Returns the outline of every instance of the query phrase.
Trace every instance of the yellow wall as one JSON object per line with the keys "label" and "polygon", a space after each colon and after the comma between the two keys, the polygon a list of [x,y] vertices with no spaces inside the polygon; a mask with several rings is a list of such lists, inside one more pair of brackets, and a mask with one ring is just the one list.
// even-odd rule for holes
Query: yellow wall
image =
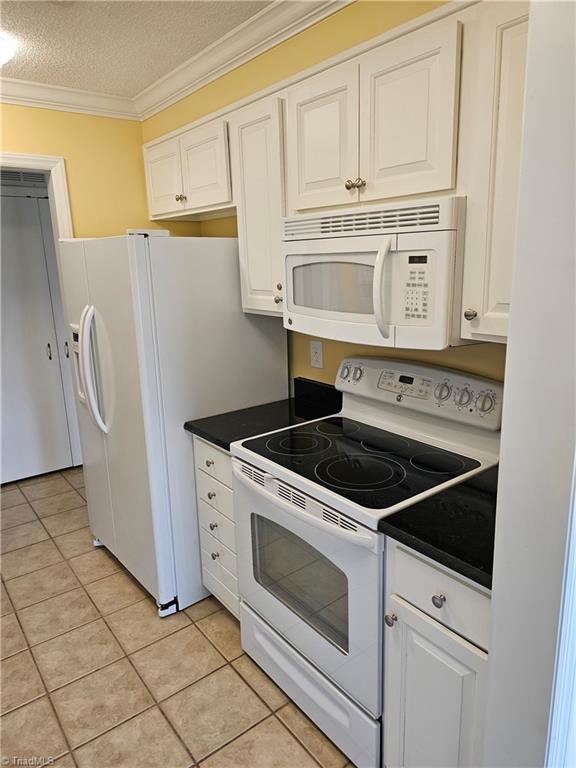
{"label": "yellow wall", "polygon": [[455,369],[497,380],[503,380],[506,350],[506,345],[487,343],[466,345],[447,349],[443,351],[397,350],[392,351],[369,346],[360,346],[342,342],[324,341],[324,369],[319,369],[310,367],[309,343],[313,338],[302,334],[292,333],[292,375],[300,376],[333,384],[339,364],[346,357],[353,355],[411,360]]}
{"label": "yellow wall", "polygon": [[2,104],[0,108],[1,126],[1,149],[5,152],[61,156],[65,158],[74,231],[76,237],[105,236],[123,234],[128,227],[169,228],[173,234],[195,234],[200,232],[199,224],[181,223],[174,224],[150,222],[148,218],[143,164],[141,122],[101,117],[69,112]]}

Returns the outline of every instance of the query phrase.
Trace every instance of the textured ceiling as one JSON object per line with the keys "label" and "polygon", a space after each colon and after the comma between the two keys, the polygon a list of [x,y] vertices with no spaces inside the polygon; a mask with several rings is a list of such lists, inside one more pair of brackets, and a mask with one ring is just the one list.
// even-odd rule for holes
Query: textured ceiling
{"label": "textured ceiling", "polygon": [[2,68],[2,76],[12,78],[120,96],[132,97],[264,9],[270,2],[246,0],[142,0],[136,1],[64,0],[24,1],[2,0],[0,26],[19,40],[20,46],[14,58]]}

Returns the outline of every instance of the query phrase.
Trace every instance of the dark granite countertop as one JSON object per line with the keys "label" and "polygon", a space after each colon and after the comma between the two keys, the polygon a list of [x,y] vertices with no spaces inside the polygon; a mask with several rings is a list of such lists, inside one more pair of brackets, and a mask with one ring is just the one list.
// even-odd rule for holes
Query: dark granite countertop
{"label": "dark granite countertop", "polygon": [[382,519],[379,524],[379,530],[391,537],[485,587],[491,588],[493,559],[497,484],[498,478],[498,467],[496,466],[474,476],[467,481],[440,492],[414,505]]}
{"label": "dark granite countertop", "polygon": [[228,451],[232,442],[297,424],[301,422],[334,414],[340,412],[342,399],[341,393],[332,386],[299,378],[295,378],[294,383],[295,398],[291,398],[186,422],[183,427],[188,431]]}

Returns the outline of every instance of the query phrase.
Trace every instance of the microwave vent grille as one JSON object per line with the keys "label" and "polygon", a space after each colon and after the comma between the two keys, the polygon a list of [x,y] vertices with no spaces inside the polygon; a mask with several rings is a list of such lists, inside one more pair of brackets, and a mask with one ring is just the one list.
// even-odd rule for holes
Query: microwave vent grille
{"label": "microwave vent grille", "polygon": [[241,469],[242,473],[248,477],[254,482],[264,487],[265,481],[265,477],[263,473],[245,464],[242,464]]}
{"label": "microwave vent grille", "polygon": [[312,239],[384,233],[394,231],[428,229],[440,224],[440,205],[435,203],[384,209],[324,214],[314,217],[297,217],[286,219],[284,223],[284,240]]}

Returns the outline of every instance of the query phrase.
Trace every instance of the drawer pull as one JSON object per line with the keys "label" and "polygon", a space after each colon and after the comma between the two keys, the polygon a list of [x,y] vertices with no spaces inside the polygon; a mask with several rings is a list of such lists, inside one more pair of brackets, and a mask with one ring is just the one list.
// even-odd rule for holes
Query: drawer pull
{"label": "drawer pull", "polygon": [[209,523],[209,527],[211,531],[215,530],[218,526],[218,524],[214,522],[210,522],[212,523]]}
{"label": "drawer pull", "polygon": [[210,554],[212,555],[211,556],[212,560],[216,560],[220,556],[219,552],[214,552]]}
{"label": "drawer pull", "polygon": [[208,500],[209,498],[210,500],[216,497],[216,493],[212,491],[211,491],[207,493]]}
{"label": "drawer pull", "polygon": [[437,595],[433,595],[431,599],[433,604],[436,608],[440,609],[443,607],[446,602],[446,596],[443,594],[439,594]]}
{"label": "drawer pull", "polygon": [[385,624],[389,627],[393,627],[396,622],[397,622],[397,618],[396,614],[386,614],[384,618]]}
{"label": "drawer pull", "polygon": [[205,463],[207,468],[209,468],[215,464],[213,463],[215,463],[213,459],[207,459]]}

